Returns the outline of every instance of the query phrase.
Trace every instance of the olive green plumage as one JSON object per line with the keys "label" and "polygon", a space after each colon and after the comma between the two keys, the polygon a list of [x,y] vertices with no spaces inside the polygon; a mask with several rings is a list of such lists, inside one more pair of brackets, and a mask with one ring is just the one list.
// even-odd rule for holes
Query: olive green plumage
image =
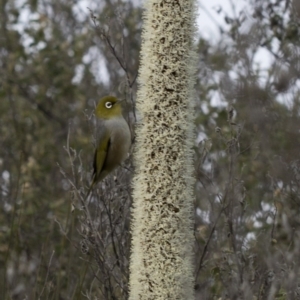
{"label": "olive green plumage", "polygon": [[95,184],[102,180],[125,160],[128,154],[131,142],[131,135],[129,127],[126,121],[122,115],[122,109],[120,101],[116,97],[110,96],[106,96],[101,99],[96,107],[95,114],[97,121],[96,146],[93,164],[93,173],[92,182],[87,194],[87,197]]}

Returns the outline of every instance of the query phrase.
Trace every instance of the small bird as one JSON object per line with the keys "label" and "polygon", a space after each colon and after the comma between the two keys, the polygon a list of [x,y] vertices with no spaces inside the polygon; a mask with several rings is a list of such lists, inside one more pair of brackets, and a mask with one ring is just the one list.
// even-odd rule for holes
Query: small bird
{"label": "small bird", "polygon": [[92,182],[87,194],[86,198],[88,197],[94,185],[103,179],[126,159],[131,143],[131,133],[128,125],[122,114],[121,102],[115,96],[104,96],[99,102],[95,110],[95,114],[97,121],[96,147],[93,164],[93,173]]}

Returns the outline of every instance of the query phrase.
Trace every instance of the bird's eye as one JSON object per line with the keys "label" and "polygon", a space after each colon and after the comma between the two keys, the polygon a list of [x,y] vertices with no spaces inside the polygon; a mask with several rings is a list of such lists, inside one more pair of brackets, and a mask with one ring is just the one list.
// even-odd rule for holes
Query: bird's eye
{"label": "bird's eye", "polygon": [[106,108],[110,109],[112,107],[112,103],[110,102],[106,102],[105,105]]}

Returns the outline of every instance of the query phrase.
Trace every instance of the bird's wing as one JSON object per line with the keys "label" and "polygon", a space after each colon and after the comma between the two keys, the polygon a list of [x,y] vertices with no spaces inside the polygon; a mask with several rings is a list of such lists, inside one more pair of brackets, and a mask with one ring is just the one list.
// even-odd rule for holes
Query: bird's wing
{"label": "bird's wing", "polygon": [[109,153],[110,142],[110,138],[108,130],[104,127],[103,127],[98,131],[97,138],[97,144],[94,156],[93,167],[93,182],[97,181],[105,163],[107,156],[108,151]]}

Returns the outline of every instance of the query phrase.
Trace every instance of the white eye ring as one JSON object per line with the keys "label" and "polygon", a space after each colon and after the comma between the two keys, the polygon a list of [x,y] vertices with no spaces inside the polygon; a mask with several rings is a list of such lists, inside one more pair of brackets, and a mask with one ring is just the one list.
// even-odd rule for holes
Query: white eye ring
{"label": "white eye ring", "polygon": [[112,103],[110,102],[106,102],[105,105],[106,108],[108,109],[112,108]]}

